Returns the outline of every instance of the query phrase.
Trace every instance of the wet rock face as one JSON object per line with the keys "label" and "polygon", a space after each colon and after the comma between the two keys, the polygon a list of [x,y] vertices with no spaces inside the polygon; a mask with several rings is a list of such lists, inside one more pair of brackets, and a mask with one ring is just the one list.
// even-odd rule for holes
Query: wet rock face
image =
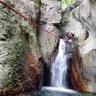
{"label": "wet rock face", "polygon": [[67,54],[67,61],[68,67],[67,72],[68,70],[67,77],[68,88],[80,91],[86,91],[86,85],[81,75],[81,69],[80,71],[82,63],[81,60],[81,58],[80,58],[78,49],[77,44],[76,46],[73,42],[75,41],[68,42],[70,41],[67,41],[65,47],[65,51],[66,49],[65,54]]}
{"label": "wet rock face", "polygon": [[[96,10],[96,1],[94,0],[81,0],[81,3],[77,6],[79,7],[74,8],[69,11],[64,10],[66,11],[63,14],[63,20],[66,21],[65,28],[66,26],[67,30],[71,30],[75,31],[75,37],[78,38],[78,45],[82,60],[83,60],[82,69],[81,67],[82,72],[82,76],[85,81],[86,81],[87,87],[87,91],[94,92],[96,92],[96,83],[95,85],[96,80],[94,79],[95,77],[94,73],[95,71],[95,65],[94,61],[95,62],[94,58],[96,54],[95,53],[96,46],[95,42],[96,44],[96,24],[95,20],[96,21],[94,17],[95,17],[96,13],[95,8]],[[89,75],[90,73],[90,77]],[[90,78],[91,76],[91,80]],[[93,71],[90,71],[91,70]]]}
{"label": "wet rock face", "polygon": [[[44,29],[48,31],[52,34],[58,37],[60,32],[59,31],[57,27],[54,25],[57,24],[57,25],[61,22],[61,18],[60,5],[60,1],[50,0],[41,0],[41,13],[40,20],[40,24]],[[39,41],[41,53],[45,63],[48,64],[49,64],[49,60],[52,55],[53,51],[55,48],[57,44],[58,38],[55,37],[49,34],[42,30],[40,30],[39,37]]]}
{"label": "wet rock face", "polygon": [[81,91],[86,91],[86,87],[87,89],[86,85],[85,81],[84,81],[82,76],[81,73],[81,66],[82,64],[81,59],[78,52],[79,52],[77,48],[76,47],[75,45],[74,50],[76,51],[72,52],[72,55],[70,59],[69,60],[69,64],[70,68],[68,72],[69,74],[68,73],[69,83],[69,87],[76,90]]}
{"label": "wet rock face", "polygon": [[[28,61],[29,63],[29,60],[32,56],[29,56],[30,58],[27,58],[26,57],[27,54],[25,52],[26,50],[24,49],[28,48],[30,50],[30,54],[34,54],[33,55],[37,61],[40,56],[39,49],[38,47],[36,33],[36,28],[32,25],[26,21],[22,18],[17,15],[13,12],[8,9],[1,4],[0,5],[0,75],[0,91],[6,92],[9,94],[21,91],[28,90],[36,87],[33,87],[37,84],[34,85],[33,80],[34,78],[30,75],[31,73],[29,72],[33,72],[34,72],[35,68],[34,70],[35,65],[34,67],[35,62],[32,62],[32,59],[29,65]],[[3,1],[9,5],[11,6],[23,15],[24,15],[30,19],[33,19],[33,21],[36,21],[36,15],[35,11],[34,2],[30,0],[19,0],[21,1],[15,0],[1,0]],[[34,66],[31,68],[28,66]],[[37,65],[39,64],[37,63],[36,63]],[[34,73],[33,73],[33,77],[34,75]],[[37,76],[36,74],[35,76]],[[37,68],[38,70],[38,67]]]}

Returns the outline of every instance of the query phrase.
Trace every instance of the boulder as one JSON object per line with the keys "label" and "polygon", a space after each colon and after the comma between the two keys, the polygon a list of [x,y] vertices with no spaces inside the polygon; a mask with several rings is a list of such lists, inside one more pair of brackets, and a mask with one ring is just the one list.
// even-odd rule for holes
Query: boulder
{"label": "boulder", "polygon": [[[39,37],[39,41],[41,53],[44,61],[44,63],[49,64],[50,64],[50,60],[52,56],[53,52],[57,45],[58,38],[54,36],[58,36],[59,34],[59,30],[54,26],[46,24],[47,25],[44,25],[40,26],[51,33],[51,34],[48,33],[44,31],[40,30]],[[52,34],[54,35],[51,35]]]}
{"label": "boulder", "polygon": [[41,0],[42,5],[41,8],[41,15],[40,22],[44,22],[49,24],[60,23],[61,21],[61,14],[60,5],[60,1],[52,0]]}
{"label": "boulder", "polygon": [[[39,42],[40,46],[40,50],[41,50],[42,57],[45,63],[48,64],[50,63],[50,59],[56,46],[57,46],[58,40],[59,35],[60,37],[60,32],[57,26],[60,24],[61,20],[61,16],[60,5],[60,1],[54,0],[41,0],[41,6],[40,13],[41,11],[40,15],[41,13],[40,18],[40,26],[42,27],[50,33],[45,32],[44,30],[40,30],[40,33],[38,33]],[[55,36],[50,35],[52,34]]]}

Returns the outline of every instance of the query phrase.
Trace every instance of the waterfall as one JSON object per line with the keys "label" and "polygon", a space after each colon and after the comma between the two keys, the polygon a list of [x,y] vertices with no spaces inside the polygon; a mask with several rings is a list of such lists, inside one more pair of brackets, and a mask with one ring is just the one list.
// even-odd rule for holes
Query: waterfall
{"label": "waterfall", "polygon": [[66,78],[67,74],[68,64],[67,60],[68,60],[70,54],[66,54],[66,49],[65,51],[66,46],[66,43],[62,40],[60,40],[58,51],[58,53],[54,62],[52,65],[51,72],[51,83],[52,87],[66,88],[67,88],[67,82]]}
{"label": "waterfall", "polygon": [[69,89],[68,88],[68,83],[66,77],[67,79],[68,67],[68,60],[70,57],[71,56],[72,56],[71,52],[72,50],[69,45],[64,42],[64,41],[60,39],[58,51],[58,53],[55,59],[55,60],[52,65],[51,70],[51,86],[49,87],[50,86],[42,87],[43,92],[45,90],[49,90],[53,91],[51,90],[55,91],[59,91],[67,93],[76,93],[76,91]]}

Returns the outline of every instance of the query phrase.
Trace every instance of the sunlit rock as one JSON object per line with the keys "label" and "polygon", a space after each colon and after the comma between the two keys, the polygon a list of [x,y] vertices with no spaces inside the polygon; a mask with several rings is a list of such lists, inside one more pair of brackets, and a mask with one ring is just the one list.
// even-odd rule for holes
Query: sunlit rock
{"label": "sunlit rock", "polygon": [[[38,36],[39,37],[39,41],[41,53],[45,63],[49,64],[50,62],[50,60],[53,54],[53,52],[57,45],[58,39],[59,35],[60,37],[60,32],[58,28],[57,28],[58,26],[61,22],[61,14],[60,5],[60,1],[54,0],[53,1],[49,0],[41,0],[41,5],[42,3],[41,10],[40,23],[41,27],[42,27],[50,33],[45,32],[44,30],[40,30],[40,32]],[[55,36],[50,35],[52,34]]]}
{"label": "sunlit rock", "polygon": [[[50,62],[54,49],[56,48],[56,44],[57,44],[58,38],[55,37],[54,36],[58,36],[59,35],[59,30],[55,26],[52,26],[47,24],[46,25],[42,25],[42,28],[44,28],[45,30],[49,31],[51,34],[49,34],[47,32],[40,30],[40,33],[39,33],[39,44],[40,44],[40,50],[41,50],[41,53],[45,63],[50,64]],[[51,34],[53,34],[52,36]],[[54,35],[54,36],[53,35]]]}
{"label": "sunlit rock", "polygon": [[[96,11],[96,1],[94,0],[79,0],[81,1],[80,5],[75,8],[70,10],[71,11],[67,11],[66,12],[67,8],[63,14],[63,18],[65,18],[62,20],[67,20],[66,25],[65,23],[65,28],[66,26],[67,30],[71,31],[71,30],[75,31],[75,38],[77,38],[78,39],[77,44],[79,48],[80,53],[80,57],[81,57],[83,62],[81,70],[83,79],[86,82],[87,86],[87,91],[94,92],[96,92],[96,86],[95,81],[96,83],[94,72],[95,72],[95,62],[94,58],[96,54],[95,55],[96,43],[96,24],[95,19],[96,13],[95,9]],[[92,71],[93,69],[94,71]]]}

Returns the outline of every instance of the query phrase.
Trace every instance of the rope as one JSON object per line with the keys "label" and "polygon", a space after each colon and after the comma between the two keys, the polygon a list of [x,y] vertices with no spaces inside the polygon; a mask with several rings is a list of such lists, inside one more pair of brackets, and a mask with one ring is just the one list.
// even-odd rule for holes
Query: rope
{"label": "rope", "polygon": [[2,1],[0,1],[0,3],[6,7],[11,10],[17,14],[21,17],[22,17],[26,20],[30,22],[32,24],[45,32],[46,32],[51,35],[55,37],[56,38],[61,39],[57,36],[56,36],[50,32],[46,30],[34,22],[23,15],[18,12],[8,5]]}

